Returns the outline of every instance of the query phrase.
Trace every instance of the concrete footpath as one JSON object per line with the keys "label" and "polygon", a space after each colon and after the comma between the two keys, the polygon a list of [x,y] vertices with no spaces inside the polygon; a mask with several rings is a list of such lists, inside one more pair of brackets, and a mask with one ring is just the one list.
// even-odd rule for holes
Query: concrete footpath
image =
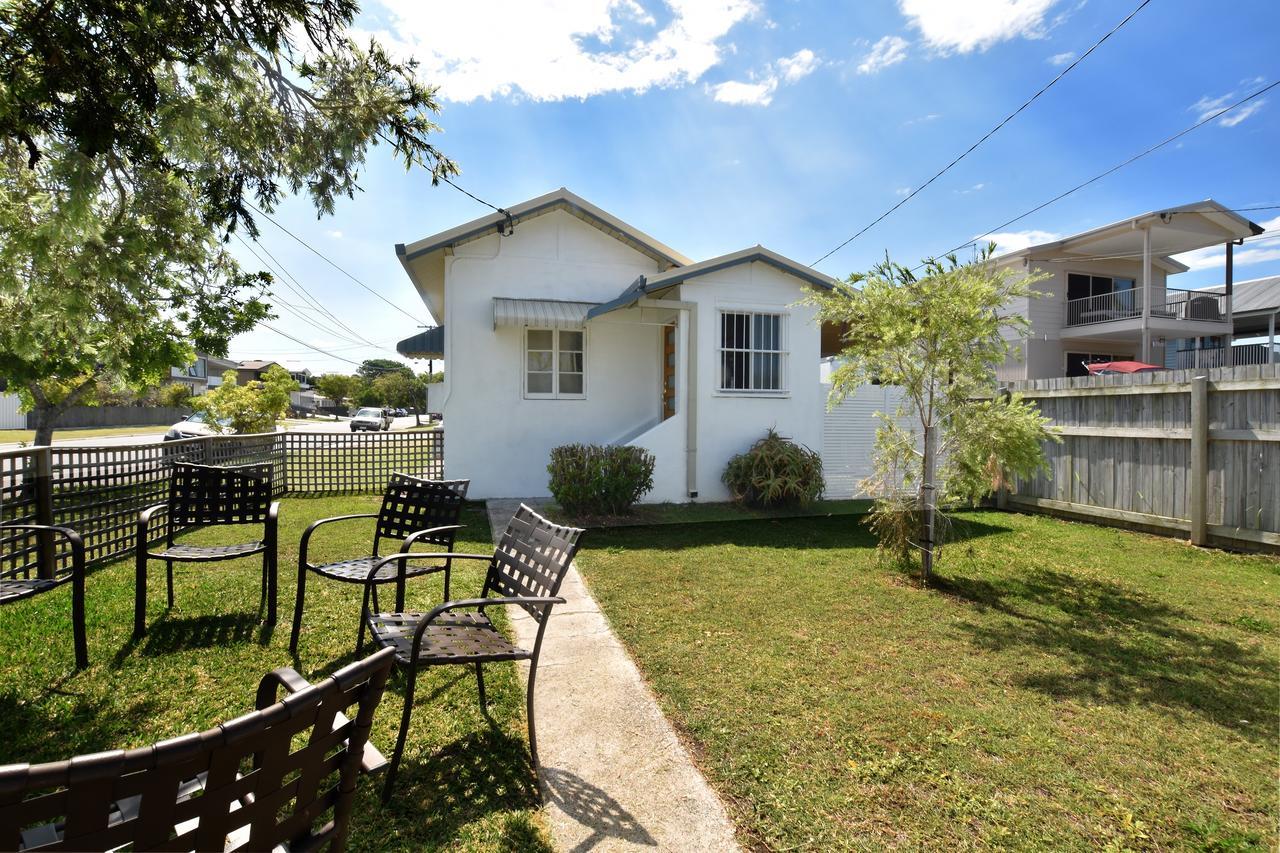
{"label": "concrete footpath", "polygon": [[[561,851],[735,851],[739,849],[722,802],[700,774],[575,568],[571,567],[559,592],[568,602],[553,609],[541,653],[535,699],[544,807],[554,842]],[[486,505],[495,541],[521,501],[492,499]],[[537,623],[517,608],[509,608],[515,633],[523,644],[532,644]]]}

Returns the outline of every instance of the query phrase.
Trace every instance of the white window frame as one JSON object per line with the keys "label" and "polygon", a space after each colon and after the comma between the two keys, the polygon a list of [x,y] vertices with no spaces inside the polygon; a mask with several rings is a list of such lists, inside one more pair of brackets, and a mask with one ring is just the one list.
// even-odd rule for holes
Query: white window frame
{"label": "white window frame", "polygon": [[[586,356],[588,344],[586,329],[567,329],[527,326],[524,330],[520,369],[523,398],[533,400],[544,400],[559,399],[580,400],[587,398],[587,383]],[[552,336],[552,389],[551,393],[533,392],[529,390],[529,374],[528,361],[530,332],[549,332]],[[577,333],[582,335],[582,393],[560,392],[560,341],[561,333]]]}
{"label": "white window frame", "polygon": [[[790,395],[789,371],[789,313],[768,307],[737,306],[728,305],[718,308],[715,328],[717,355],[716,367],[717,375],[715,394],[723,396],[766,397],[785,397]],[[724,357],[725,352],[754,354],[763,353],[779,355],[779,387],[775,389],[739,388],[725,388]],[[723,327],[725,315],[745,315],[749,317],[748,329],[754,332],[754,317],[764,315],[779,318],[779,336],[778,349],[756,349],[754,345],[744,348],[725,348],[724,343]],[[753,359],[747,358],[749,375]]]}

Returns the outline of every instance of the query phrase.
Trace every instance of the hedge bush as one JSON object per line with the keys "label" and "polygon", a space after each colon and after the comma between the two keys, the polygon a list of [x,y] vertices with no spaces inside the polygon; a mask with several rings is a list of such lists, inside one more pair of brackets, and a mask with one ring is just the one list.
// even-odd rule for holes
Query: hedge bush
{"label": "hedge bush", "polygon": [[818,499],[825,487],[820,456],[808,448],[781,437],[771,428],[765,437],[758,441],[745,453],[737,455],[729,461],[722,479],[733,495],[734,499],[755,507],[802,505]]}
{"label": "hedge bush", "polygon": [[550,475],[549,489],[560,507],[573,514],[616,515],[627,513],[638,499],[653,488],[654,455],[643,448],[628,446],[610,446],[571,444],[552,449],[548,471]]}

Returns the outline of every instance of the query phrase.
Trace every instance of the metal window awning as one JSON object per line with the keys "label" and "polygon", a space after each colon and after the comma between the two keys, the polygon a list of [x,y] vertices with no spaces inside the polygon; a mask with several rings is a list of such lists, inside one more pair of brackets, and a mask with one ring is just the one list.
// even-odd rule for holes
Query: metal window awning
{"label": "metal window awning", "polygon": [[436,326],[398,342],[396,346],[397,352],[406,357],[430,359],[444,359],[443,351],[445,326]]}
{"label": "metal window awning", "polygon": [[493,323],[495,329],[501,326],[571,329],[582,329],[588,313],[598,303],[554,300],[496,298],[493,301]]}

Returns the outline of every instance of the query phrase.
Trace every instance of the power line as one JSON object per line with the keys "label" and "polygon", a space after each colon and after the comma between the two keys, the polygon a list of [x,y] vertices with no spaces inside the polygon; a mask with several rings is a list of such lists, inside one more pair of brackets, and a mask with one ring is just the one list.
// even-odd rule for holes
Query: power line
{"label": "power line", "polygon": [[[348,333],[350,337],[341,334],[329,329],[323,329],[328,333],[349,340],[353,343],[362,341],[371,346],[373,342],[361,335],[322,305],[302,284],[266,247],[256,240],[254,242],[270,260],[271,264],[262,258],[255,249],[238,234],[237,238],[254,257],[274,272],[278,269],[282,282],[311,306]],[[317,328],[322,328],[317,324]]]}
{"label": "power line", "polygon": [[418,323],[420,318],[407,311],[356,277],[274,219],[268,214],[246,201],[247,205],[268,221],[358,285],[401,313]]}
{"label": "power line", "polygon": [[895,204],[863,228],[812,263],[811,266],[815,266],[861,236],[901,207],[964,159],[1052,87],[1126,24],[1152,1],[1143,0],[1140,4],[1115,26],[1033,95],[963,152],[921,185],[912,190]]}
{"label": "power line", "polygon": [[259,321],[260,325],[277,334],[303,346],[308,349],[337,360],[345,362],[359,367],[360,363],[312,345],[304,341],[278,329],[265,322]]}
{"label": "power line", "polygon": [[[946,257],[991,235],[1045,208],[1104,178],[1171,143],[1214,120],[1280,85],[1280,80],[1275,80],[1262,88],[1228,106],[1208,115],[1186,128],[1134,155],[1126,160],[1011,219],[986,231],[978,236],[934,257]],[[920,264],[913,271],[923,268],[927,264]]]}

